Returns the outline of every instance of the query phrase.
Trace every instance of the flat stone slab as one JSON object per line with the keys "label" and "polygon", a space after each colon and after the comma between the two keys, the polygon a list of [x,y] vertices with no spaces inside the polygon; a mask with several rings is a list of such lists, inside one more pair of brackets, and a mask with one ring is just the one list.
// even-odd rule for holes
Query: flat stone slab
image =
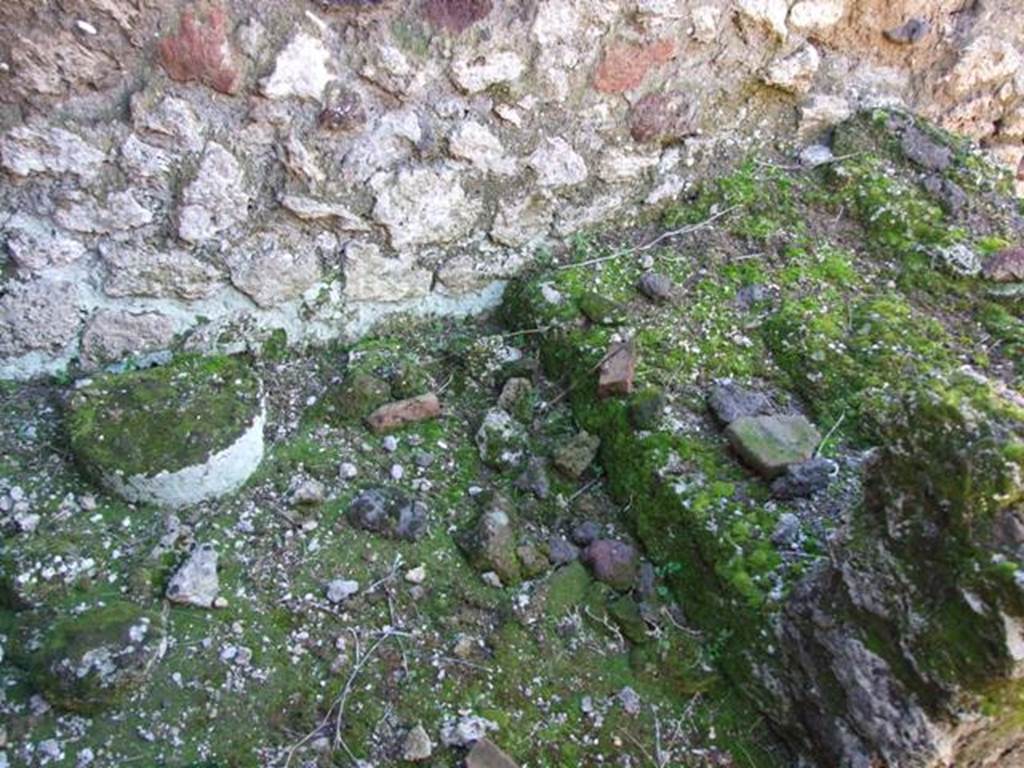
{"label": "flat stone slab", "polygon": [[734,449],[744,462],[767,479],[772,479],[782,474],[789,465],[810,459],[821,440],[820,432],[802,415],[775,415],[771,416],[744,416],[735,420],[726,428],[725,433]]}
{"label": "flat stone slab", "polygon": [[264,451],[265,409],[261,382],[246,362],[239,358],[186,356],[164,366],[126,373],[100,375],[82,387],[70,398],[67,423],[71,447],[81,467],[107,489],[132,502],[178,509],[237,491],[260,464]]}

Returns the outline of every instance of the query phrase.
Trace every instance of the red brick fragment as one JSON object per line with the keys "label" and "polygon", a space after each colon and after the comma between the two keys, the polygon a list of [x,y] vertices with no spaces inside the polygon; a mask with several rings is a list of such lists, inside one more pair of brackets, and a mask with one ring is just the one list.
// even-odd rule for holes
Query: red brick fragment
{"label": "red brick fragment", "polygon": [[185,9],[180,18],[178,31],[161,39],[158,44],[159,60],[170,78],[183,82],[196,81],[222,93],[236,94],[241,86],[242,77],[234,49],[229,39],[228,16],[222,6],[194,4]]}
{"label": "red brick fragment", "polygon": [[597,393],[600,398],[605,398],[616,395],[629,395],[633,390],[637,358],[635,345],[631,342],[620,342],[613,344],[600,367]]}
{"label": "red brick fragment", "polygon": [[983,268],[983,274],[985,278],[996,282],[1015,282],[1024,281],[1024,246],[1018,246],[1004,249],[998,252],[986,262]]}
{"label": "red brick fragment", "polygon": [[637,44],[620,42],[608,46],[594,76],[594,86],[599,91],[607,93],[623,93],[640,85],[651,68],[671,60],[676,54],[675,42],[670,39],[660,39],[646,44]]}
{"label": "red brick fragment", "polygon": [[407,424],[414,423],[438,417],[441,412],[441,406],[437,397],[433,392],[381,406],[366,418],[367,426],[376,433],[390,432]]}

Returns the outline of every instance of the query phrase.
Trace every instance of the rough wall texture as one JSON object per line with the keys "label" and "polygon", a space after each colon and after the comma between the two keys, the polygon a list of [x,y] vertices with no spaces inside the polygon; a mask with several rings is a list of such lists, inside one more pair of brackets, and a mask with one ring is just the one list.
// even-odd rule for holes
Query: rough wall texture
{"label": "rough wall texture", "polygon": [[731,158],[769,141],[813,142],[857,105],[900,102],[957,131],[975,136],[1024,177],[1024,23],[1017,0],[535,0],[503,4],[485,0],[429,0],[413,3],[366,0],[178,2],[149,0],[13,0],[0,7],[0,239],[6,259],[0,291],[0,375],[22,377],[62,369],[73,359],[88,367],[177,344],[192,348],[235,347],[259,340],[278,327],[294,342],[357,334],[384,313],[399,310],[463,312],[485,306],[500,294],[501,280],[522,269],[545,241],[677,196]]}

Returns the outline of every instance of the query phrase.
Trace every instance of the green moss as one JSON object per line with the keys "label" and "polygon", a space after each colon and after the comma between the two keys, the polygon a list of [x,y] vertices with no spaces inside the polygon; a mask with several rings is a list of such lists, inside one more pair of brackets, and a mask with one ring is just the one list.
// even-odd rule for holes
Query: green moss
{"label": "green moss", "polygon": [[72,448],[84,468],[90,473],[103,474],[116,471],[129,475],[148,475],[164,470],[172,471],[203,462],[213,453],[228,447],[252,424],[260,406],[260,382],[245,360],[235,357],[180,357],[167,366],[120,374],[102,374],[72,395],[67,414],[67,427]]}
{"label": "green moss", "polygon": [[545,603],[545,612],[550,618],[557,619],[582,602],[587,588],[591,581],[590,576],[585,567],[580,562],[576,561],[554,572],[548,581]]}

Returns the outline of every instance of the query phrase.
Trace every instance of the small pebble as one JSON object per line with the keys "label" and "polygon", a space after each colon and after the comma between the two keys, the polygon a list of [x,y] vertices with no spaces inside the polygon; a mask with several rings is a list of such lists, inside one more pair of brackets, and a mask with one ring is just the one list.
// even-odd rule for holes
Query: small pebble
{"label": "small pebble", "polygon": [[420,565],[407,571],[405,575],[405,580],[411,584],[422,584],[426,578],[426,571],[424,565]]}

